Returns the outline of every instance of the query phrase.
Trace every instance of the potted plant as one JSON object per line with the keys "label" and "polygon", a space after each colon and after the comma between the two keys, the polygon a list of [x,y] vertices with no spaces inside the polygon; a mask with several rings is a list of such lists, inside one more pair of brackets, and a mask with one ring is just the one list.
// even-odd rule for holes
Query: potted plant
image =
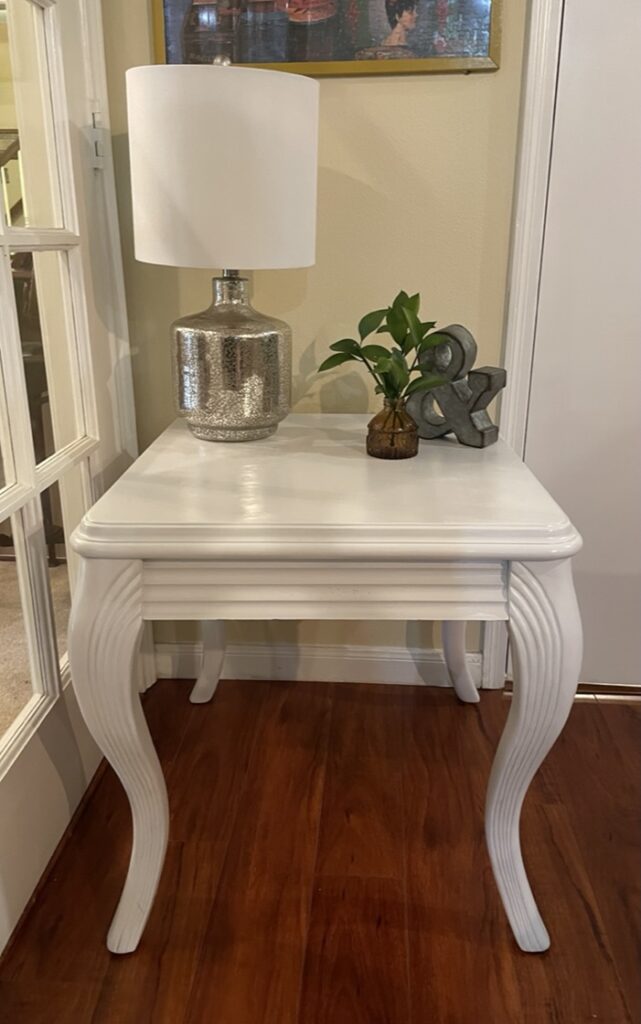
{"label": "potted plant", "polygon": [[[319,366],[319,372],[329,370],[349,361],[361,362],[376,382],[375,392],[384,397],[384,407],[368,424],[367,451],[369,455],[380,458],[397,459],[414,457],[418,450],[418,436],[416,424],[404,407],[408,397],[418,391],[426,391],[445,383],[442,377],[421,372],[420,363],[422,353],[447,341],[447,337],[434,330],[436,322],[420,320],[420,294],[410,296],[402,290],[388,308],[371,311],[361,319],[358,326],[359,341],[351,338],[342,339],[329,346],[333,353]],[[373,334],[391,336],[388,345],[365,342]]]}

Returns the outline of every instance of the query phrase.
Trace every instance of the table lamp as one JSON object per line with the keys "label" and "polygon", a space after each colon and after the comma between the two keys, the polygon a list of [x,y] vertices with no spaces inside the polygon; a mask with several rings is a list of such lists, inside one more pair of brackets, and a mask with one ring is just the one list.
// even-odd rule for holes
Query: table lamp
{"label": "table lamp", "polygon": [[179,319],[172,325],[175,393],[178,409],[197,438],[215,441],[253,440],[271,435],[289,411],[291,382],[291,331],[287,323],[258,313],[249,302],[249,281],[239,270],[305,267],[315,263],[315,241],[319,86],[316,81],[299,75],[219,64],[150,66],[129,69],[126,75],[135,253],[139,261],[182,267],[225,269],[213,281],[213,303],[207,310]]}

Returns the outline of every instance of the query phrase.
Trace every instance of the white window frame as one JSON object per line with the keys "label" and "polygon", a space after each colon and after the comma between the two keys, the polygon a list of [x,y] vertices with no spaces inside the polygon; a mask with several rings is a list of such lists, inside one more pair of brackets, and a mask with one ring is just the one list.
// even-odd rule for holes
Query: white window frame
{"label": "white window frame", "polygon": [[[89,457],[99,448],[100,440],[85,295],[85,287],[72,156],[56,0],[11,0],[11,5],[28,4],[42,11],[44,51],[40,56],[41,86],[50,93],[53,118],[50,163],[57,168],[62,228],[12,227],[5,222],[4,210],[0,208],[0,302],[5,315],[0,326],[0,397],[11,404],[0,411],[0,443],[7,484],[0,492],[0,522],[11,517],[33,691],[33,695],[0,740],[0,774],[14,759],[59,697],[69,676],[66,656],[59,662],[47,566],[42,510],[40,495],[73,467],[79,467],[84,508],[88,508],[95,498]],[[43,252],[52,250],[66,254],[68,278],[64,309],[71,360],[70,395],[74,403],[79,436],[36,465],[31,429],[21,341],[9,259],[13,251]]]}

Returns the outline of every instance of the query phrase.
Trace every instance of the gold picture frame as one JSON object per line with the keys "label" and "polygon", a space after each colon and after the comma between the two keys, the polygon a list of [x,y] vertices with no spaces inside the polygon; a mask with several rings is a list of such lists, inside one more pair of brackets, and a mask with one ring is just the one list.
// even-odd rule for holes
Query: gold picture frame
{"label": "gold picture frame", "polygon": [[[488,7],[486,53],[416,56],[388,59],[369,59],[355,56],[347,59],[308,59],[264,61],[243,60],[234,55],[233,63],[244,66],[277,70],[313,76],[433,73],[488,71],[497,70],[500,64],[502,0],[440,0],[405,0],[405,4],[420,12],[421,8],[459,8],[468,5],[473,10]],[[167,63],[166,9],[174,5],[179,9],[191,6],[184,0],[152,0],[155,63]],[[378,4],[382,10],[386,10],[386,0],[343,0],[343,5],[369,10],[373,4]],[[228,11],[237,0],[219,0],[220,9]],[[257,0],[243,0],[244,10],[257,7]],[[274,0],[263,0],[260,6],[275,5]],[[384,50],[385,46],[375,44],[371,49]],[[219,7],[213,4],[204,4],[201,0],[200,7]],[[171,61],[175,63],[186,62],[182,53],[180,59]],[[315,0],[297,0],[301,3],[319,1]],[[395,0],[387,0],[387,4],[393,4]]]}

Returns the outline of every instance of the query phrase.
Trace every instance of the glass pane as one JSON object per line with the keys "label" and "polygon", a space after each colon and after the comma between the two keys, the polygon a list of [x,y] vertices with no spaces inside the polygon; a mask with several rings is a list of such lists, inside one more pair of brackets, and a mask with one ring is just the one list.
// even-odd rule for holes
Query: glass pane
{"label": "glass pane", "polygon": [[71,601],[62,508],[59,485],[55,483],[41,494],[43,521],[47,554],[48,570],[58,651],[59,658],[63,656],[67,648],[67,630]]}
{"label": "glass pane", "polygon": [[63,226],[48,65],[45,38],[43,9],[29,0],[8,0],[5,13],[0,11],[0,171],[6,222],[11,226],[58,227]]}
{"label": "glass pane", "polygon": [[19,587],[18,570],[13,543],[12,522],[8,520],[0,524],[0,737],[33,695],[30,672],[29,659],[22,605]]}
{"label": "glass pane", "polygon": [[71,602],[70,571],[74,566],[69,564],[72,553],[68,552],[65,538],[69,536],[79,521],[84,511],[84,501],[80,466],[74,466],[67,471],[64,476],[41,494],[42,512],[50,587],[58,652],[60,659],[67,651],[67,632]]}
{"label": "glass pane", "polygon": [[46,252],[16,252],[11,255],[11,267],[21,341],[31,425],[36,461],[40,462],[57,450],[82,435],[74,400],[73,381],[76,377],[76,355],[74,326],[70,316],[68,261],[66,253],[50,251]]}
{"label": "glass pane", "polygon": [[[13,477],[11,473],[11,461],[6,469],[3,455],[2,446],[0,442],[0,490],[8,484],[13,481]],[[6,392],[3,385],[3,379],[1,371],[1,359],[0,361],[0,404],[3,406],[0,409],[0,416],[4,413],[6,417],[8,405],[6,398]]]}

